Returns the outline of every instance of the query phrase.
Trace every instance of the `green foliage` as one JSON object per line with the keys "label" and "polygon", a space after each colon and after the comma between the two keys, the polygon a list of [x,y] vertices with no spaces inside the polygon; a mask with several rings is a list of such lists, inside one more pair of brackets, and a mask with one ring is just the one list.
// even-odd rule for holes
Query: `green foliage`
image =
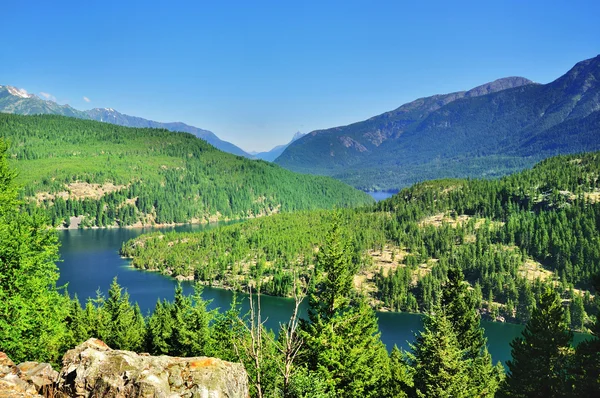
{"label": "green foliage", "polygon": [[[574,387],[573,396],[580,397],[597,395],[600,390],[600,311],[597,310],[594,323],[591,327],[592,337],[582,342],[577,346],[570,370],[571,380]],[[597,292],[600,290],[600,274],[594,278],[594,284]]]}
{"label": "green foliage", "polygon": [[480,316],[476,309],[476,301],[474,295],[468,291],[467,285],[463,280],[463,273],[457,269],[450,269],[448,273],[448,282],[443,286],[442,310],[450,322],[457,339],[458,347],[462,352],[462,358],[467,364],[467,370],[469,378],[469,384],[474,394],[481,397],[493,397],[502,379],[503,371],[500,364],[493,366],[491,356],[487,350],[487,342],[483,334],[483,330],[480,324]]}
{"label": "green foliage", "polygon": [[375,314],[362,297],[354,297],[351,289],[353,277],[356,268],[348,242],[341,236],[339,215],[334,214],[331,228],[319,252],[317,268],[322,277],[318,280],[314,291],[310,297],[309,319],[301,322],[302,336],[304,340],[304,360],[309,371],[318,373],[328,386],[328,391],[339,397],[380,397],[389,377],[389,363],[386,350],[380,339]]}
{"label": "green foliage", "polygon": [[[204,141],[186,133],[176,133],[160,129],[141,129],[121,127],[105,123],[49,115],[27,116],[0,114],[0,135],[10,142],[9,154],[19,172],[19,182],[25,186],[25,195],[28,199],[27,210],[31,213],[42,211],[49,215],[54,225],[62,226],[72,216],[84,216],[83,226],[122,226],[137,223],[180,223],[213,219],[235,219],[257,216],[279,211],[355,206],[373,202],[367,195],[330,178],[296,174],[269,163],[251,160],[218,151]],[[114,184],[115,188],[104,193],[92,185],[84,185],[93,192],[76,193],[73,183],[98,184]]]}
{"label": "green foliage", "polygon": [[453,329],[450,321],[445,314],[441,313],[434,316],[428,316],[424,323],[424,329],[418,336],[413,348],[413,353],[409,356],[414,374],[413,380],[416,397],[471,397],[477,395],[469,380],[469,374],[468,363],[463,360],[464,352],[460,347],[456,334]]}
{"label": "green foliage", "polygon": [[568,382],[568,365],[572,335],[564,319],[564,313],[559,296],[547,288],[542,296],[523,332],[523,337],[518,337],[511,343],[512,351],[512,360],[507,362],[508,370],[507,376],[501,392],[504,396],[517,397],[548,397],[563,396],[570,392],[570,386]]}
{"label": "green foliage", "polygon": [[214,312],[206,307],[211,303],[205,301],[202,297],[202,289],[201,285],[195,285],[195,293],[191,296],[184,296],[181,286],[176,287],[174,301],[158,301],[154,311],[146,321],[146,349],[152,353],[176,356],[205,356],[212,355],[214,350],[213,338],[210,332],[211,324],[216,316]]}
{"label": "green foliage", "polygon": [[[305,280],[312,272],[308,265],[314,264],[314,251],[326,236],[329,213],[322,211],[312,211],[270,216],[200,232],[188,233],[159,233],[144,235],[123,244],[120,254],[133,258],[132,266],[144,269],[157,270],[173,276],[179,275],[192,276],[197,280],[216,286],[241,287],[254,280],[261,280],[261,293],[288,297],[292,292],[294,276]],[[362,252],[379,241],[383,235],[382,227],[377,229],[384,221],[385,215],[373,214],[345,210],[340,212],[340,229],[347,233],[357,227],[351,238],[355,251],[351,254],[356,262],[365,262]],[[354,268],[346,272],[355,273]]]}
{"label": "green foliage", "polygon": [[68,299],[59,292],[56,286],[58,274],[55,262],[58,258],[58,246],[56,234],[48,228],[44,218],[26,215],[18,209],[17,192],[13,183],[15,173],[9,167],[6,157],[6,145],[0,139],[0,350],[4,352],[17,363],[27,360],[45,361],[56,363],[67,339],[66,320],[69,310]]}
{"label": "green foliage", "polygon": [[[571,302],[572,328],[583,330],[592,307],[578,292],[571,293],[573,287],[593,291],[589,283],[590,276],[600,271],[600,232],[597,221],[600,217],[600,203],[596,199],[600,184],[595,175],[600,172],[600,154],[592,153],[574,156],[562,156],[546,160],[530,170],[494,181],[478,180],[445,180],[422,183],[401,191],[395,196],[372,207],[338,211],[340,233],[351,247],[354,268],[347,271],[373,275],[371,294],[381,307],[396,311],[427,312],[441,302],[449,270],[455,269],[463,273],[474,291],[469,300],[489,319],[503,318],[508,321],[526,323],[545,287],[551,286]],[[194,275],[196,279],[215,286],[242,286],[260,278],[263,293],[289,297],[294,278],[293,265],[301,264],[303,271],[296,276],[305,281],[310,275],[315,259],[315,250],[325,238],[330,217],[326,210],[276,215],[198,233],[144,235],[123,245],[122,254],[133,258],[133,265],[145,269],[155,269],[171,275]],[[400,266],[373,265],[370,256],[385,247],[399,255],[393,260]],[[540,278],[528,272],[528,264],[537,264]],[[428,221],[432,216],[444,219],[437,225]]]}
{"label": "green foliage", "polygon": [[140,320],[140,311],[138,305],[132,306],[129,301],[129,294],[123,291],[117,282],[117,278],[115,276],[108,292],[108,297],[101,308],[106,314],[105,318],[108,324],[106,326],[107,334],[104,338],[105,343],[112,347],[125,350],[138,351],[142,349],[144,340],[145,325],[142,318]]}

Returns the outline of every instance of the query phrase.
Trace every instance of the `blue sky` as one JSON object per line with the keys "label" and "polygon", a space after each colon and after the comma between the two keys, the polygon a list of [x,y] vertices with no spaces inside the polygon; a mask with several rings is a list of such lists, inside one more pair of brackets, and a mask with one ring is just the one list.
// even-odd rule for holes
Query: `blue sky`
{"label": "blue sky", "polygon": [[219,1],[169,2],[101,1],[12,1],[2,5],[0,68],[0,83],[20,87],[38,95],[45,93],[78,109],[109,106],[124,113],[160,121],[180,121],[209,130],[247,150],[263,150],[288,141],[297,130],[304,132],[352,123],[395,108],[418,97],[463,90],[502,77],[520,75],[544,84],[555,79],[579,61],[600,54],[600,1],[349,1]]}

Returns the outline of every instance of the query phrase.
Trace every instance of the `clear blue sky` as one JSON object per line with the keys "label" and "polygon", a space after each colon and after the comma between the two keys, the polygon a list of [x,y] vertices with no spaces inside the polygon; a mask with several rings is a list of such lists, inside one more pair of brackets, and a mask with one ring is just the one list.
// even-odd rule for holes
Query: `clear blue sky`
{"label": "clear blue sky", "polygon": [[202,1],[43,1],[5,1],[1,8],[0,84],[15,85],[38,95],[42,92],[76,108],[111,107],[124,113],[160,121],[180,121],[210,130],[247,150],[261,150],[288,141],[294,133],[349,124],[395,108],[418,97],[467,89],[501,77],[519,75],[544,84],[555,79],[577,62],[600,54],[600,1],[400,1]]}

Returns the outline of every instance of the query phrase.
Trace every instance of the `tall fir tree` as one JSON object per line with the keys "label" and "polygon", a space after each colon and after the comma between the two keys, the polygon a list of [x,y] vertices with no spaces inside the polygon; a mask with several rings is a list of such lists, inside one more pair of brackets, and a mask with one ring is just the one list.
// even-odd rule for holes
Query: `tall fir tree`
{"label": "tall fir tree", "polygon": [[464,360],[465,350],[462,350],[451,322],[443,312],[439,311],[435,316],[427,316],[424,323],[424,328],[417,338],[412,352],[409,356],[414,375],[413,379],[414,389],[411,394],[417,397],[456,398],[478,396],[469,379],[469,361]]}
{"label": "tall fir tree", "polygon": [[0,348],[16,362],[28,360],[43,361],[56,363],[67,340],[66,320],[69,312],[69,302],[67,297],[59,292],[56,285],[59,275],[55,262],[58,258],[58,241],[55,231],[49,229],[45,219],[37,216],[28,216],[20,210],[16,186],[13,181],[16,174],[10,168],[6,157],[7,147],[4,140],[0,140]]}
{"label": "tall fir tree", "polygon": [[450,268],[448,272],[448,279],[442,290],[442,308],[451,324],[460,348],[463,352],[463,359],[468,362],[467,366],[469,375],[469,382],[472,386],[474,393],[478,396],[493,397],[502,379],[503,370],[500,364],[493,366],[491,356],[487,349],[487,341],[484,336],[483,330],[480,324],[480,316],[476,308],[476,299],[473,293],[469,292],[468,285],[464,280],[464,276],[460,268]]}
{"label": "tall fir tree", "polygon": [[305,343],[303,352],[305,363],[309,370],[318,374],[328,385],[329,392],[339,397],[380,397],[390,377],[389,361],[386,349],[381,341],[374,310],[368,305],[363,297],[352,291],[354,275],[358,267],[352,260],[353,253],[347,237],[342,236],[340,214],[334,213],[331,229],[318,255],[317,266],[323,278],[317,282],[309,301],[309,319],[301,322],[302,335]]}
{"label": "tall fir tree", "polygon": [[[574,390],[573,396],[580,397],[600,396],[600,308],[596,308],[596,314],[595,321],[591,327],[592,338],[586,340],[580,343],[576,348],[571,374]],[[597,295],[600,291],[600,274],[594,278],[594,286]]]}
{"label": "tall fir tree", "polygon": [[99,310],[104,312],[106,321],[106,336],[104,336],[104,340],[111,348],[136,351],[141,350],[144,344],[145,334],[145,325],[143,321],[139,316],[139,307],[136,312],[136,308],[130,304],[128,291],[123,291],[115,276],[109,289],[108,296]]}
{"label": "tall fir tree", "polygon": [[559,297],[551,288],[546,288],[522,333],[522,337],[518,337],[511,343],[512,351],[512,359],[507,362],[508,372],[500,392],[502,396],[513,397],[555,397],[564,396],[570,393],[571,388],[568,382],[568,363],[571,347],[572,334],[565,321],[563,308]]}

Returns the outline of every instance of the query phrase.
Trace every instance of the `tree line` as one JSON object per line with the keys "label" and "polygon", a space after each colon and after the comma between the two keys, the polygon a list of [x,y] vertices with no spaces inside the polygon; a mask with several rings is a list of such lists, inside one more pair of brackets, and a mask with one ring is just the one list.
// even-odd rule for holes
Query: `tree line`
{"label": "tree line", "polygon": [[[369,196],[340,182],[327,177],[297,174],[267,162],[251,160],[221,152],[192,134],[171,132],[163,129],[130,128],[104,123],[52,115],[25,116],[0,113],[0,136],[10,143],[7,153],[11,162],[18,172],[17,180],[23,187],[20,197],[26,201],[25,208],[29,214],[45,214],[54,226],[69,226],[70,217],[83,217],[81,227],[127,226],[140,222],[148,225],[172,223],[203,222],[215,219],[237,219],[288,211],[355,206],[373,202]],[[92,192],[77,194],[72,188],[73,184],[87,184]],[[94,191],[95,184],[101,185],[112,183],[116,188],[107,192]]]}
{"label": "tree line", "polygon": [[[523,323],[529,320],[546,287],[555,290],[565,300],[570,328],[584,331],[595,314],[598,300],[590,281],[592,276],[600,272],[600,201],[600,189],[597,178],[600,166],[598,153],[550,158],[530,170],[497,180],[446,180],[425,182],[401,191],[396,195],[373,206],[340,210],[341,225],[350,240],[359,273],[372,276],[371,303],[377,308],[410,312],[429,312],[441,300],[443,283],[450,269],[459,267],[474,291],[478,311],[488,318]],[[259,277],[264,280],[264,293],[283,296],[291,295],[294,264],[301,263],[306,271],[315,266],[317,245],[325,236],[330,215],[326,210],[283,214],[195,233],[156,233],[141,236],[124,244],[120,253],[131,258],[135,267],[159,271],[172,276],[185,275],[207,284],[242,289]],[[385,250],[391,251],[392,261],[374,263],[373,259]]]}

